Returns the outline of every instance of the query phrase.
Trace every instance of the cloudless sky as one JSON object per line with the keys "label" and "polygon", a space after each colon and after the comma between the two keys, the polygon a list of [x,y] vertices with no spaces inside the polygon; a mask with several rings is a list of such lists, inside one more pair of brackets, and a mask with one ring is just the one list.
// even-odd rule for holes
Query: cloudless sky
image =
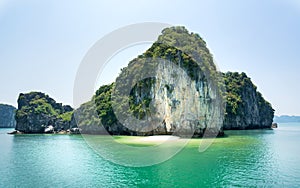
{"label": "cloudless sky", "polygon": [[[173,25],[183,25],[191,31],[199,33],[206,42],[217,64],[221,71],[245,71],[263,95],[272,105],[278,115],[286,114],[295,115],[300,115],[300,88],[299,84],[300,80],[300,16],[300,0],[205,0],[128,0],[124,1],[110,0],[105,1],[93,0],[0,0],[0,102],[16,106],[19,92],[40,91],[47,93],[57,101],[73,105],[73,90],[75,75],[82,59],[91,46],[105,35],[118,28],[131,24],[143,22],[161,22]],[[101,74],[95,84],[95,90],[100,84],[111,82],[120,70],[132,58],[144,51],[150,44],[134,47],[124,50],[109,62],[105,70],[105,74]]]}

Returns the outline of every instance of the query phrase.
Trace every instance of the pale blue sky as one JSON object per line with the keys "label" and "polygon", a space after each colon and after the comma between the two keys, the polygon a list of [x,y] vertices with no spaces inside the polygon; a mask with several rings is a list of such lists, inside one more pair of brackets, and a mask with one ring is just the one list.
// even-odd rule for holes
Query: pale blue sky
{"label": "pale blue sky", "polygon": [[[300,115],[299,89],[300,75],[298,71],[300,67],[300,0],[271,0],[267,1],[255,0],[208,0],[204,1],[172,0],[134,0],[121,1],[111,0],[107,1],[73,0],[0,0],[0,79],[1,83],[0,102],[16,105],[16,101],[19,93],[36,90],[47,93],[58,101],[73,105],[73,88],[75,76],[79,65],[85,54],[94,43],[106,34],[120,27],[139,22],[162,22],[174,25],[184,25],[191,31],[199,33],[207,43],[221,71],[243,71],[247,73],[266,99],[270,101],[278,114]],[[106,70],[107,74],[101,76],[97,83],[110,82],[120,69],[122,64],[145,49],[145,45],[125,50],[110,62]]]}

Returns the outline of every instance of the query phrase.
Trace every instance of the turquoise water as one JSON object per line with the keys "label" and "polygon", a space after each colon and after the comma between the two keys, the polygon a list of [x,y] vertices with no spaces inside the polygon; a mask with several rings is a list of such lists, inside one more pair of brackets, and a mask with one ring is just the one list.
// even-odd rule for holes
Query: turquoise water
{"label": "turquoise water", "polygon": [[158,165],[137,168],[120,166],[105,160],[98,155],[88,146],[80,135],[6,135],[12,129],[0,129],[0,187],[300,187],[300,181],[300,140],[300,124],[280,124],[278,129],[268,130],[226,131],[227,137],[218,139],[203,153],[198,152],[198,140],[192,140],[181,152],[171,159]]}

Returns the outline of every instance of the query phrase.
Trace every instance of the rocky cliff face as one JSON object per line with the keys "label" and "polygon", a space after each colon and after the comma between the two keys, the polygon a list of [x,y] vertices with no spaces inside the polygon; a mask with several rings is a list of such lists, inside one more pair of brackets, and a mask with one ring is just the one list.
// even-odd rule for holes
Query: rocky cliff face
{"label": "rocky cliff face", "polygon": [[[114,84],[110,86],[103,86],[96,92],[95,101],[94,101],[103,126],[112,134],[148,135],[163,134],[173,134],[183,136],[193,134],[196,136],[203,136],[204,131],[214,134],[220,134],[224,115],[224,104],[222,100],[222,96],[217,85],[217,72],[213,62],[212,57],[204,42],[198,34],[189,33],[184,27],[172,27],[164,30],[156,43],[142,55],[130,62],[128,66],[124,68]],[[86,110],[79,109],[78,112],[86,112]],[[79,124],[84,127],[84,122]]]}
{"label": "rocky cliff face", "polygon": [[260,92],[258,92],[256,87],[246,75],[245,73],[235,73],[229,72],[224,75],[226,86],[226,99],[227,103],[226,110],[226,114],[223,129],[248,129],[267,128],[271,128],[272,123],[274,115],[274,111],[269,102],[265,101]]}
{"label": "rocky cliff face", "polygon": [[16,124],[15,117],[15,112],[16,108],[12,106],[4,104],[0,104],[0,128],[15,128]]}
{"label": "rocky cliff face", "polygon": [[[118,121],[124,126],[140,135],[149,134],[173,134],[183,136],[194,134],[194,136],[202,136],[205,129],[213,129],[217,132],[220,130],[222,122],[222,116],[223,104],[217,104],[218,97],[216,91],[209,83],[200,68],[192,77],[188,73],[188,69],[182,66],[184,60],[179,60],[176,63],[163,60],[160,62],[150,62],[155,64],[155,66],[153,78],[148,78],[139,81],[132,87],[128,87],[126,83],[124,88],[116,86],[115,89],[123,92],[128,93],[130,98],[128,108],[120,108],[120,104],[128,104],[126,101],[115,100],[115,104],[114,112],[117,116]],[[137,70],[141,62],[137,61],[135,67],[133,62],[128,69],[124,70],[117,80],[115,85],[123,84],[131,68]],[[130,91],[126,92],[126,88],[132,88]],[[192,61],[188,63],[194,63]]]}
{"label": "rocky cliff face", "polygon": [[25,94],[20,93],[18,100],[18,108],[16,112],[16,119],[17,123],[16,126],[16,130],[26,133],[44,133],[47,127],[54,127],[54,131],[66,130],[70,128],[70,122],[73,109],[69,106],[58,103],[47,95],[43,93],[39,92],[32,92]]}

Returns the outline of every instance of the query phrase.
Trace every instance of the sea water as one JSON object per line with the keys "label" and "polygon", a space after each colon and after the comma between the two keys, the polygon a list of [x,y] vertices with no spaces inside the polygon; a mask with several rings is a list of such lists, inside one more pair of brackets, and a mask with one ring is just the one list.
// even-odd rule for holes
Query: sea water
{"label": "sea water", "polygon": [[[7,135],[13,129],[0,129],[0,187],[300,187],[300,181],[300,132],[300,124],[294,123],[279,124],[279,129],[266,130],[225,131],[226,137],[215,139],[213,144],[204,152],[198,152],[199,139],[194,139],[180,152],[172,158],[160,164],[146,167],[125,167],[105,160],[92,149],[88,145],[80,135],[45,135],[41,134],[31,135]],[[120,137],[124,140],[133,138],[131,137]]]}

